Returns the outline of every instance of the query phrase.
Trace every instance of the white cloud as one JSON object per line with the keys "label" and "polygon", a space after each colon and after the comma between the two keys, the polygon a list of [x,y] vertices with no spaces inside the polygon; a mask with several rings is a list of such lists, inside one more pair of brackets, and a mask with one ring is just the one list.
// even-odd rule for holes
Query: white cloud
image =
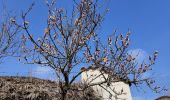
{"label": "white cloud", "polygon": [[[149,54],[144,50],[140,49],[132,49],[134,50],[130,50],[129,49],[128,54],[133,55],[131,56],[136,58],[135,61],[135,62],[139,64],[144,63],[142,62],[148,63]],[[151,73],[147,72],[143,74],[142,77],[143,78],[145,78],[150,77]]]}
{"label": "white cloud", "polygon": [[145,100],[143,98],[139,96],[135,96],[134,98],[133,96],[133,100]]}
{"label": "white cloud", "polygon": [[143,74],[141,78],[144,79],[148,78],[152,76],[153,76],[151,72],[147,72],[143,73]]}
{"label": "white cloud", "polygon": [[131,56],[136,58],[135,61],[139,64],[140,64],[144,61],[147,61],[148,57],[149,56],[147,52],[141,49],[132,49],[134,50],[130,50],[129,49],[128,54],[133,55]]}
{"label": "white cloud", "polygon": [[155,97],[149,97],[149,96],[145,94],[146,95],[135,96],[131,98],[134,100],[154,100]]}
{"label": "white cloud", "polygon": [[32,71],[32,76],[44,79],[56,80],[55,71],[51,68],[47,66],[42,66],[44,67],[40,66],[38,66],[34,67],[31,71]]}

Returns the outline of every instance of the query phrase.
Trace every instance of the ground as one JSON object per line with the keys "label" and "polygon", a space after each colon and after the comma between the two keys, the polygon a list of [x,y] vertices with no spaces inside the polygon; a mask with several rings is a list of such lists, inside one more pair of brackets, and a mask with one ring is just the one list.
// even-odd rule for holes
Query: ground
{"label": "ground", "polygon": [[[60,91],[57,82],[52,81],[48,80],[44,80],[36,78],[30,77],[24,77],[0,76],[0,100],[60,100]],[[67,100],[100,100],[93,94],[95,94],[93,90],[92,89],[88,89],[85,91],[69,91],[69,93],[67,95]],[[79,84],[81,83],[76,83],[72,86],[75,88],[79,88],[83,87]]]}

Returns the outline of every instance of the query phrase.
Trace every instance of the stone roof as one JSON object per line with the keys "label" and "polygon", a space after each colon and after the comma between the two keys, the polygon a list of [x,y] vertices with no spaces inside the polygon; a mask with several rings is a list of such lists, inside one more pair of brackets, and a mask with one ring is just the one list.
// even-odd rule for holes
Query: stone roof
{"label": "stone roof", "polygon": [[160,97],[154,100],[160,100],[166,98],[168,98],[170,100],[170,94],[166,95]]}

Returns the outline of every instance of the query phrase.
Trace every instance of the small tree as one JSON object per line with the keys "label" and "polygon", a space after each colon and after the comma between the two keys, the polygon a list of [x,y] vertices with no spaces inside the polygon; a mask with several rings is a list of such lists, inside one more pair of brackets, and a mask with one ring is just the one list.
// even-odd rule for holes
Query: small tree
{"label": "small tree", "polygon": [[2,60],[4,57],[11,56],[15,54],[19,46],[19,42],[16,38],[18,33],[21,31],[20,27],[18,27],[12,23],[15,23],[15,18],[10,15],[7,11],[4,3],[2,7],[2,9],[0,20],[0,60],[1,60],[0,62],[2,62]]}
{"label": "small tree", "polygon": [[[50,3],[46,2],[48,8],[48,12],[47,25],[44,31],[44,35],[36,40],[30,32],[29,27],[30,23],[27,20],[27,16],[34,4],[34,2],[31,6],[25,13],[22,13],[23,24],[13,23],[18,27],[22,28],[25,32],[22,37],[23,42],[22,47],[23,58],[26,63],[43,65],[44,66],[48,66],[54,69],[59,83],[61,98],[63,100],[67,99],[66,94],[70,91],[78,91],[81,89],[75,89],[70,86],[75,82],[75,81],[81,74],[83,72],[87,69],[93,68],[97,68],[102,69],[109,71],[109,75],[104,82],[92,84],[86,84],[82,90],[84,90],[92,86],[106,83],[109,84],[113,82],[123,81],[131,85],[133,84],[137,86],[145,83],[154,91],[158,92],[165,89],[160,88],[152,83],[156,82],[150,78],[143,78],[142,75],[151,70],[151,67],[154,63],[157,57],[158,53],[159,52],[155,52],[153,56],[148,58],[150,63],[143,62],[142,64],[136,64],[135,59],[137,59],[127,52],[130,42],[129,38],[130,32],[125,35],[120,34],[118,35],[113,35],[108,38],[108,43],[102,43],[97,33],[96,33],[98,28],[103,20],[104,14],[99,11],[98,12],[99,4],[98,0],[81,0],[77,2],[73,0],[74,2],[73,10],[71,16],[68,15],[66,11],[62,8],[59,9],[54,6],[55,2]],[[71,74],[74,69],[80,68],[82,63],[87,65],[86,69],[82,68],[72,77],[71,78]]]}

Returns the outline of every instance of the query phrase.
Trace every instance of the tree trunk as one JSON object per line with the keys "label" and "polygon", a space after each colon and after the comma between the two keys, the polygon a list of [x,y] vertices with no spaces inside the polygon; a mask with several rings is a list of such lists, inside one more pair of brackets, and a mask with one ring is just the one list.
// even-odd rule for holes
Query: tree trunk
{"label": "tree trunk", "polygon": [[66,100],[67,91],[68,90],[64,89],[63,88],[61,96],[61,100]]}

